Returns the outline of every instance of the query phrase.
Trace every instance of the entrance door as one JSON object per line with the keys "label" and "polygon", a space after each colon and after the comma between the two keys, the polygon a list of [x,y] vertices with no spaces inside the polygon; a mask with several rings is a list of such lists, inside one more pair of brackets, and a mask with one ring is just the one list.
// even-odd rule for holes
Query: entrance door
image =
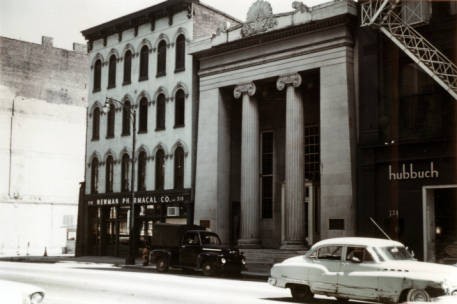
{"label": "entrance door", "polygon": [[314,242],[314,229],[315,225],[314,216],[315,205],[314,196],[315,198],[314,191],[314,187],[312,182],[305,182],[305,221],[306,223],[305,230],[307,237],[307,241],[309,245],[313,244]]}
{"label": "entrance door", "polygon": [[447,185],[443,186],[424,187],[423,190],[424,217],[424,259],[428,261],[449,262],[457,262],[457,185]]}
{"label": "entrance door", "polygon": [[436,261],[443,261],[450,260],[457,261],[457,189],[445,189],[435,190],[435,249]]}

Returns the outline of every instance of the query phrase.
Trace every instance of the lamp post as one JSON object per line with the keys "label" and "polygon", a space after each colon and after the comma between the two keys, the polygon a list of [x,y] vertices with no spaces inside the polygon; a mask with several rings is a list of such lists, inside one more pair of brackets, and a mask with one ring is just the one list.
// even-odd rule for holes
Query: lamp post
{"label": "lamp post", "polygon": [[[133,128],[132,145],[131,171],[130,206],[129,233],[129,248],[128,255],[125,262],[128,265],[135,265],[135,247],[136,240],[134,235],[135,207],[135,203],[134,205],[135,195],[134,189],[135,183],[135,156],[136,134],[136,111],[133,105],[128,108],[131,119]],[[120,105],[123,110],[125,111],[124,102],[108,97],[106,97],[105,103],[103,109],[104,113],[108,113],[111,107],[111,105],[116,106],[116,104]]]}

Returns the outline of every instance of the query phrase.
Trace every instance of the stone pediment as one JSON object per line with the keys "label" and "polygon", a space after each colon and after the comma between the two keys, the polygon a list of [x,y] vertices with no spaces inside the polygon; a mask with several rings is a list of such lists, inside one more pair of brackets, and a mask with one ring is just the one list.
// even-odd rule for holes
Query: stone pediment
{"label": "stone pediment", "polygon": [[251,36],[260,33],[264,32],[276,26],[277,22],[273,14],[271,4],[264,0],[258,0],[252,4],[248,11],[246,22],[241,29],[241,33],[243,37]]}

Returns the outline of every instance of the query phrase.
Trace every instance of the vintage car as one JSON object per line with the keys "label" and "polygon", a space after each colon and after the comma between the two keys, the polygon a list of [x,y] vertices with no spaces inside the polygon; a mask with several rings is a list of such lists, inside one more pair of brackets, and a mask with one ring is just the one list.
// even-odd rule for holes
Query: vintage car
{"label": "vintage car", "polygon": [[0,303],[17,304],[38,304],[43,303],[45,292],[40,288],[34,285],[4,280],[0,280]]}
{"label": "vintage car", "polygon": [[414,301],[430,302],[433,298],[445,296],[453,296],[457,304],[457,267],[432,263],[420,262],[414,259],[403,244],[396,241],[381,239],[352,237],[350,238],[337,238],[324,240],[317,243],[304,255],[290,258],[272,267],[269,281],[271,285],[284,288],[290,288],[292,296],[296,301],[307,301],[313,298],[313,294],[318,294],[336,297],[340,303],[346,303],[350,299],[381,302],[382,303],[400,303],[405,301],[416,302]]}

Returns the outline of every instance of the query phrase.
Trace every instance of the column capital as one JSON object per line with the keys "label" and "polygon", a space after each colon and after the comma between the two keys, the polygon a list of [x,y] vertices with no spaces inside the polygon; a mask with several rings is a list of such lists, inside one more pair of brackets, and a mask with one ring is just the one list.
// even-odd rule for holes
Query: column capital
{"label": "column capital", "polygon": [[291,74],[290,74],[279,76],[279,77],[276,84],[278,90],[281,91],[288,85],[291,85],[296,88],[300,86],[302,82],[302,79],[300,75],[301,74],[295,73]]}
{"label": "column capital", "polygon": [[254,83],[252,82],[247,83],[241,84],[236,86],[234,90],[234,96],[237,100],[238,99],[243,95],[241,94],[246,94],[249,96],[253,96],[256,92],[256,87]]}

